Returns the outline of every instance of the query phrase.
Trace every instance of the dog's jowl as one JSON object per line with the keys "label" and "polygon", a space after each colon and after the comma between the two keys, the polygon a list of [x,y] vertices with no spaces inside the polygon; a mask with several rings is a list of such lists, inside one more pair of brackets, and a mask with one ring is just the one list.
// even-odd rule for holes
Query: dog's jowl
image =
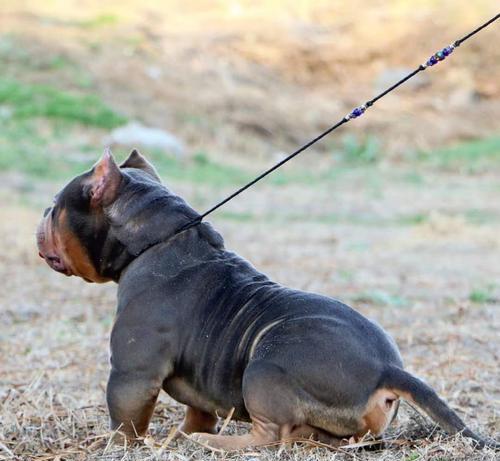
{"label": "dog's jowl", "polygon": [[[343,303],[331,298],[288,288],[272,281],[239,256],[225,248],[222,237],[206,222],[181,230],[199,216],[186,202],[163,185],[151,164],[135,151],[119,167],[109,152],[89,171],[73,179],[57,196],[52,207],[47,209],[36,233],[40,255],[55,271],[81,277],[90,282],[118,282],[118,305],[111,337],[111,371],[106,392],[112,429],[120,428],[131,439],[145,434],[159,393],[162,389],[187,407],[182,430],[212,447],[233,449],[307,437],[312,437],[331,444],[366,434],[381,435],[396,415],[401,397],[423,408],[448,433],[461,432],[483,446],[484,441],[469,430],[462,421],[430,387],[404,370],[402,360],[396,344],[382,328]],[[234,408],[235,419],[251,421],[252,429],[248,434],[233,436],[215,435],[217,417],[226,415]]]}

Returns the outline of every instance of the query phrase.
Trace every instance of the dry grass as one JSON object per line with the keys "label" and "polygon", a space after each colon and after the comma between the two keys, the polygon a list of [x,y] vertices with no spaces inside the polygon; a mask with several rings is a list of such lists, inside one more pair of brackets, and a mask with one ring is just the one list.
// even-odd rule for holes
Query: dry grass
{"label": "dry grass", "polygon": [[[477,432],[498,437],[499,366],[498,315],[500,231],[498,203],[490,205],[491,221],[479,225],[467,221],[464,208],[481,207],[495,190],[495,177],[482,176],[480,189],[476,179],[444,175],[435,178],[426,194],[411,184],[385,180],[381,196],[374,197],[371,190],[361,187],[355,173],[338,181],[335,191],[316,186],[307,191],[292,184],[275,190],[264,185],[233,206],[238,212],[260,209],[264,217],[243,223],[214,218],[231,248],[236,249],[277,280],[293,286],[337,296],[356,305],[365,314],[376,319],[396,337],[409,369],[429,381]],[[39,213],[30,207],[10,205],[0,210],[2,250],[0,257],[0,278],[5,282],[0,301],[1,340],[0,387],[0,459],[29,460],[97,459],[110,460],[155,459],[183,460],[188,459],[278,459],[303,461],[311,459],[364,460],[494,460],[496,455],[490,450],[474,451],[467,440],[447,438],[426,419],[404,405],[398,425],[390,430],[384,448],[331,450],[306,443],[295,446],[258,449],[236,454],[211,453],[184,438],[171,442],[169,435],[182,419],[182,407],[163,395],[156,409],[147,441],[139,446],[125,447],[110,442],[104,396],[108,367],[108,337],[112,322],[115,286],[95,286],[48,271],[36,255],[33,236]],[[368,225],[346,219],[337,223],[306,222],[314,213],[315,200],[323,201],[322,212],[350,210],[361,216],[371,216],[380,222]],[[440,207],[440,211],[421,223],[401,225],[394,215],[403,210],[407,213],[425,212]],[[488,301],[478,305],[468,300],[471,289],[497,283]],[[304,220],[268,221],[265,217],[275,209],[287,214],[293,201],[293,212]],[[0,192],[2,203],[17,200],[10,189]],[[228,431],[247,431],[245,424],[229,423]],[[189,196],[193,189],[180,183],[177,188]],[[35,189],[32,194],[38,199],[48,193]],[[327,200],[334,195],[335,203]]]}

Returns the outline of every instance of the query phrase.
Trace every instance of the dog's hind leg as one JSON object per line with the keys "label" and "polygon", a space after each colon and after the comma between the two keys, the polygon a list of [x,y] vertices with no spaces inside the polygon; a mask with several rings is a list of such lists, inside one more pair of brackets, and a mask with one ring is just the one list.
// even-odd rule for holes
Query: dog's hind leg
{"label": "dog's hind leg", "polygon": [[229,450],[227,451],[242,449],[249,447],[270,444],[280,439],[279,434],[279,427],[270,421],[251,415],[252,427],[251,431],[247,434],[241,435],[220,435],[204,433],[196,433],[191,435],[192,439],[213,448],[218,449]]}
{"label": "dog's hind leg", "polygon": [[203,433],[193,434],[192,438],[213,448],[228,450],[236,450],[252,446],[265,445],[280,441],[290,441],[289,436],[293,437],[294,429],[304,425],[305,421],[301,411],[301,405],[300,392],[291,381],[290,377],[278,366],[260,361],[250,364],[245,371],[243,379],[243,395],[246,408],[250,416],[252,424],[251,430],[248,434],[228,436],[207,434]]}
{"label": "dog's hind leg", "polygon": [[306,424],[301,426],[294,427],[288,435],[282,430],[282,439],[287,442],[297,442],[309,440],[320,442],[320,443],[334,447],[338,447],[344,444],[348,443],[348,438],[336,436],[318,428]]}

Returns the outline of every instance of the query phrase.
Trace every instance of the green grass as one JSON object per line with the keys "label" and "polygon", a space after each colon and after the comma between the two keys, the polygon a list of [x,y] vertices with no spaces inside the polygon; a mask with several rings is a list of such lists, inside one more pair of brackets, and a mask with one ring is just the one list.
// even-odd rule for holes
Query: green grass
{"label": "green grass", "polygon": [[494,293],[495,289],[495,284],[491,284],[484,287],[474,289],[470,292],[469,296],[469,300],[473,303],[479,304],[492,303],[496,302],[497,300]]}
{"label": "green grass", "polygon": [[417,453],[411,453],[411,454],[407,456],[402,460],[405,461],[416,461],[420,459],[421,457],[421,455]]}
{"label": "green grass", "polygon": [[382,290],[373,290],[365,293],[361,293],[353,297],[353,302],[366,303],[381,306],[399,307],[403,307],[408,305],[408,301],[402,297],[396,294],[392,294]]}
{"label": "green grass", "polygon": [[425,185],[425,180],[424,176],[420,173],[416,171],[413,171],[409,170],[411,171],[405,171],[401,176],[400,180],[404,182],[404,183],[411,184],[415,186],[420,187]]}
{"label": "green grass", "polygon": [[500,214],[490,211],[483,210],[479,209],[466,209],[463,213],[467,221],[472,224],[478,225],[491,223],[500,221]]}
{"label": "green grass", "polygon": [[[406,160],[407,170],[401,179],[419,186],[425,183],[425,178],[420,170],[422,166],[442,171],[451,171],[468,174],[484,173],[491,169],[500,167],[500,136],[494,136],[457,143],[437,149],[420,152],[417,156],[417,161]],[[377,137],[373,135],[361,136],[349,133],[338,141],[332,141],[331,149],[334,154],[341,162],[341,168],[368,167],[374,169],[383,156],[383,142]]]}
{"label": "green grass", "polygon": [[153,151],[146,154],[147,158],[154,164],[161,176],[167,180],[171,179],[199,184],[209,184],[219,186],[231,186],[246,183],[253,177],[252,173],[231,165],[224,164],[214,161],[209,158],[208,154],[201,152],[195,154],[189,159],[180,159],[160,151]]}
{"label": "green grass", "polygon": [[10,110],[12,118],[19,120],[39,117],[52,118],[107,129],[111,129],[123,124],[127,121],[126,117],[115,112],[101,101],[97,96],[93,95],[66,92],[47,85],[35,84],[27,84],[8,79],[0,79],[0,105],[6,106]]}
{"label": "green grass", "polygon": [[[0,170],[16,170],[39,178],[52,179],[63,179],[87,170],[100,155],[99,148],[75,142],[81,130],[98,130],[95,135],[101,136],[108,130],[125,123],[127,119],[104,104],[97,96],[65,92],[46,85],[27,84],[7,79],[0,79],[0,124]],[[251,179],[252,175],[242,169],[212,161],[207,154],[201,152],[196,154],[190,159],[185,161],[159,151],[153,151],[148,156],[159,170],[163,177],[196,183],[207,183],[221,186],[241,184]]]}
{"label": "green grass", "polygon": [[421,153],[420,158],[421,162],[431,167],[443,170],[457,171],[464,173],[480,173],[488,171],[493,167],[499,168],[500,164],[500,136],[492,136],[487,138],[464,142],[440,149],[427,152]]}
{"label": "green grass", "polygon": [[[79,138],[80,127],[65,120],[59,120],[48,124],[45,120],[8,118],[0,121],[2,128],[0,132],[0,171],[17,171],[38,179],[53,180],[66,180],[89,169],[102,153],[101,148],[72,140]],[[145,154],[154,164],[165,181],[173,180],[218,186],[233,186],[241,184],[251,179],[252,174],[236,167],[221,164],[212,160],[205,154],[199,153],[188,159],[181,159],[164,152],[154,151]],[[117,160],[123,159],[127,153],[118,153]]]}
{"label": "green grass", "polygon": [[418,213],[414,214],[410,214],[401,216],[397,218],[398,223],[402,225],[415,225],[422,224],[428,221],[429,216],[426,214],[421,213]]}
{"label": "green grass", "polygon": [[368,165],[377,163],[380,159],[382,153],[381,148],[382,144],[379,138],[373,135],[360,136],[353,134],[347,134],[340,139],[340,142],[333,142],[333,149],[334,154],[339,154],[340,159],[345,163],[353,165]]}
{"label": "green grass", "polygon": [[[0,78],[0,170],[16,170],[38,178],[53,180],[66,179],[88,169],[100,155],[101,147],[86,144],[103,137],[109,130],[126,122],[126,118],[106,105],[97,95],[64,91],[50,85],[28,84],[14,79]],[[279,186],[291,184],[318,187],[334,183],[341,176],[352,175],[363,180],[364,187],[374,196],[381,196],[383,192],[383,181],[377,163],[381,156],[381,143],[375,136],[357,137],[349,135],[341,139],[336,148],[340,160],[327,169],[296,167],[293,163],[265,179],[268,185]],[[216,162],[205,152],[199,152],[186,159],[176,157],[160,151],[146,152],[165,180],[189,182],[195,184],[207,184],[219,187],[235,187],[245,184],[261,172],[257,169],[245,169],[222,162]],[[500,164],[500,137],[491,137],[486,139],[468,142],[424,154],[420,158],[422,164],[437,168],[458,168],[469,171],[490,168]],[[310,218],[318,222],[332,223],[346,220],[364,225],[381,221],[375,216],[339,216],[334,213]],[[424,181],[425,174],[409,162],[404,180],[420,186]],[[422,214],[392,218],[394,223],[404,225],[415,225],[423,222],[428,218]],[[64,57],[55,57],[50,64],[56,69],[70,65]],[[251,220],[253,216],[228,213],[226,218],[234,220]],[[471,211],[471,221],[481,222],[488,218],[483,213]],[[271,220],[279,219],[304,220],[303,216],[280,216],[264,217]],[[111,24],[115,19],[102,17],[96,24],[103,25],[109,20]]]}
{"label": "green grass", "polygon": [[[248,212],[243,212],[221,211],[220,216],[228,221],[243,222],[279,223],[283,224],[295,222],[313,222],[317,224],[347,224],[358,226],[413,226],[425,223],[429,216],[422,214],[410,214],[387,218],[378,216],[376,214],[364,215],[345,213],[332,213],[316,214],[281,212],[278,210],[272,213],[256,214]],[[367,249],[363,246],[362,251]]]}
{"label": "green grass", "polygon": [[119,23],[119,18],[117,15],[110,13],[104,13],[99,15],[98,15],[85,20],[75,22],[76,26],[86,29],[96,29],[106,27],[113,26]]}
{"label": "green grass", "polygon": [[244,212],[243,212],[220,211],[219,216],[223,219],[231,221],[242,222],[248,222],[255,221],[256,217],[252,213]]}

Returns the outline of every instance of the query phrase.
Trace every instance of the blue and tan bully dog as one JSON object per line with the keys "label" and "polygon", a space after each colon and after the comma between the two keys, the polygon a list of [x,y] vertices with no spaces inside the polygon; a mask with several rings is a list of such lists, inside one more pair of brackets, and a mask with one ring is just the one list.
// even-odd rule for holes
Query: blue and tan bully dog
{"label": "blue and tan bully dog", "polygon": [[[119,167],[109,152],[89,171],[73,179],[56,197],[53,205],[46,210],[37,234],[40,255],[55,271],[100,283],[110,281],[118,282],[118,305],[111,337],[111,370],[106,391],[112,429],[120,428],[131,439],[145,434],[159,393],[162,389],[188,407],[181,430],[212,447],[230,450],[288,440],[313,437],[330,444],[339,444],[343,439],[358,438],[366,434],[381,435],[396,415],[400,398],[416,403],[451,435],[460,432],[480,445],[485,445],[430,387],[404,370],[402,360],[396,344],[383,329],[356,311],[335,299],[288,288],[272,281],[241,257],[225,248],[222,237],[206,222],[181,230],[200,215],[162,184],[153,166],[136,151]],[[227,415],[234,407],[234,418],[253,423],[247,435],[216,435],[217,416]]]}

